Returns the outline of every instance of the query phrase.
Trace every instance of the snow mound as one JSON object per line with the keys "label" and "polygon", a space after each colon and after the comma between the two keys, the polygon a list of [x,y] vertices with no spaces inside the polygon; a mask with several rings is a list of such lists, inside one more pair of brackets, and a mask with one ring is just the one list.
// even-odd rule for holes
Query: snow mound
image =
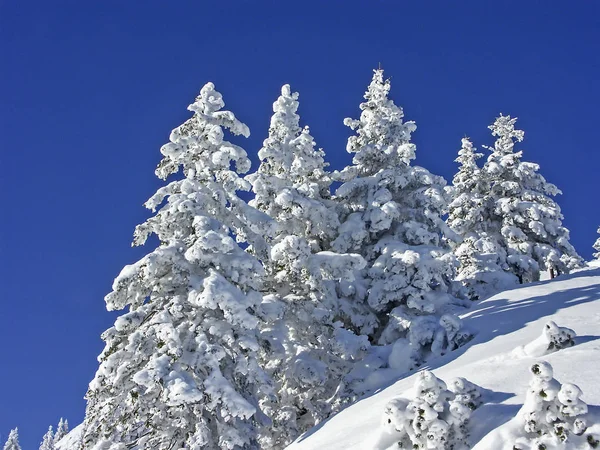
{"label": "snow mound", "polygon": [[[558,444],[544,444],[546,449],[591,450],[594,446],[594,440],[600,440],[600,362],[600,268],[593,267],[566,276],[506,291],[474,305],[472,309],[461,317],[465,326],[477,333],[474,339],[463,347],[431,361],[423,368],[433,373],[437,378],[448,380],[463,377],[482,388],[481,405],[472,412],[469,422],[470,446],[473,450],[512,450],[516,440],[526,434],[524,418],[531,383],[532,367],[543,359],[552,370],[550,378],[560,380],[565,392],[560,396],[565,400],[570,396],[587,406],[587,414],[580,410],[576,417],[580,422],[569,419],[572,438]],[[422,372],[408,372],[396,382],[367,396],[328,420],[311,429],[290,446],[287,450],[315,450],[319,449],[369,450],[378,448],[383,434],[387,433],[382,418],[390,401],[396,398],[406,399],[406,405],[414,396],[414,386]],[[559,348],[548,349],[553,336],[558,336]],[[575,433],[584,422],[587,428],[580,439]],[[396,409],[401,412],[404,403],[400,402]],[[526,449],[538,447],[522,445]],[[556,400],[561,390],[559,385]]]}

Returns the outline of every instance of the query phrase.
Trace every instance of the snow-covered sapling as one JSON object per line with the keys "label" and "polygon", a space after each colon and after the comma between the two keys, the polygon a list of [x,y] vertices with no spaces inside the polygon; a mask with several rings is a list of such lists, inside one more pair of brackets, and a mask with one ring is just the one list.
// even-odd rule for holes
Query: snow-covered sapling
{"label": "snow-covered sapling", "polygon": [[19,443],[18,434],[18,428],[13,428],[10,432],[7,440],[3,448],[3,450],[21,450],[21,447]]}
{"label": "snow-covered sapling", "polygon": [[452,200],[448,207],[447,225],[461,238],[456,242],[450,240],[449,243],[460,264],[456,278],[464,287],[464,295],[473,300],[483,299],[517,283],[517,278],[507,271],[506,252],[500,244],[501,236],[490,229],[487,199],[489,192],[489,186],[487,174],[478,167],[477,161],[483,154],[475,152],[475,148],[468,138],[463,138],[461,148],[455,161],[459,163],[459,169],[453,178],[450,190]]}
{"label": "snow-covered sapling", "polygon": [[455,394],[454,402],[459,403],[467,407],[471,410],[474,410],[482,405],[482,396],[480,388],[475,384],[462,377],[458,377],[450,381],[449,386],[449,390]]}
{"label": "snow-covered sapling", "polygon": [[428,370],[418,372],[414,387],[414,397],[411,401],[403,398],[394,399],[387,404],[384,412],[383,427],[387,436],[392,436],[399,448],[412,449],[445,450],[465,450],[469,448],[468,441],[468,422],[472,410],[479,406],[481,394],[477,386],[462,378],[451,381],[451,387],[454,391],[448,389],[445,383]]}
{"label": "snow-covered sapling", "polygon": [[56,432],[54,436],[54,439],[55,443],[56,443],[62,439],[69,432],[69,428],[68,421],[65,419],[61,417],[58,424]]}
{"label": "snow-covered sapling", "polygon": [[574,384],[566,383],[562,385],[553,377],[553,370],[550,364],[546,362],[538,362],[531,366],[531,371],[533,375],[527,394],[525,403],[519,413],[525,434],[516,441],[514,446],[515,450],[536,449],[543,449],[558,445],[567,441],[573,436],[581,436],[587,429],[586,421],[581,416],[587,413],[589,407],[581,400],[582,390]]}
{"label": "snow-covered sapling", "polygon": [[553,321],[549,321],[544,326],[542,334],[533,341],[523,347],[526,354],[533,357],[540,357],[571,346],[575,344],[574,339],[576,335],[575,331],[566,327],[560,327]]}
{"label": "snow-covered sapling", "polygon": [[[596,258],[600,258],[600,236],[595,242],[593,246],[593,247],[596,251],[597,252],[592,255]],[[600,234],[600,228],[598,228],[597,232]]]}
{"label": "snow-covered sapling", "polygon": [[563,349],[564,348],[573,346],[575,344],[574,339],[576,335],[575,331],[566,327],[560,327],[554,321],[549,321],[544,327],[544,334],[548,341],[548,350],[550,351]]}
{"label": "snow-covered sapling", "polygon": [[53,428],[51,425],[48,430],[44,436],[39,448],[39,450],[54,450],[54,441],[55,443],[54,436]]}

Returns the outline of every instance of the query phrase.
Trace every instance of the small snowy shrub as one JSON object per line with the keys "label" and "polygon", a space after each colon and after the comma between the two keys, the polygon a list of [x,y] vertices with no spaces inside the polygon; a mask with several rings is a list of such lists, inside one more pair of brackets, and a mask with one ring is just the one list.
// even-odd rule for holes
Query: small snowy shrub
{"label": "small snowy shrub", "polygon": [[478,386],[462,377],[459,377],[452,380],[449,387],[450,391],[455,394],[454,402],[459,403],[473,410],[479,407],[482,403],[480,390]]}
{"label": "small snowy shrub", "polygon": [[548,347],[549,351],[555,350],[559,350],[564,348],[574,346],[574,338],[577,334],[572,329],[565,327],[559,327],[554,321],[549,321],[544,328],[544,334],[549,342]]}
{"label": "small snowy shrub", "polygon": [[591,435],[583,437],[587,427],[586,421],[582,416],[588,412],[588,406],[581,400],[582,390],[574,384],[566,383],[561,385],[553,376],[553,370],[550,364],[546,362],[537,362],[530,368],[533,375],[525,402],[519,414],[523,422],[523,430],[526,434],[515,441],[514,450],[532,450],[559,449],[566,448],[563,444],[568,441],[575,445],[586,442],[593,442],[595,438]]}
{"label": "small snowy shrub", "polygon": [[575,331],[566,327],[560,327],[554,321],[549,321],[544,326],[542,334],[535,340],[524,346],[524,351],[528,356],[537,357],[543,356],[574,345],[574,339],[576,335]]}
{"label": "small snowy shrub", "polygon": [[479,406],[481,395],[476,385],[462,378],[451,381],[449,390],[445,383],[429,371],[424,370],[418,374],[414,388],[415,397],[411,400],[400,398],[393,399],[386,405],[383,422],[384,432],[394,437],[400,449],[456,450],[465,450],[469,448],[468,441],[468,422],[472,410]]}

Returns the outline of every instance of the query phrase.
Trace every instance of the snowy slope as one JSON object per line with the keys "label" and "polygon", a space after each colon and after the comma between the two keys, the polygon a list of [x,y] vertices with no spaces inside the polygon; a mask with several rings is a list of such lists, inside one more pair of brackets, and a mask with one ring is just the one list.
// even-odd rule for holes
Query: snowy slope
{"label": "snowy slope", "polygon": [[74,450],[79,449],[79,446],[82,435],[83,429],[83,423],[74,428],[55,445],[55,450]]}
{"label": "snowy slope", "polygon": [[[535,361],[546,360],[553,366],[555,378],[562,383],[569,382],[578,385],[583,391],[582,398],[588,405],[600,405],[600,268],[589,268],[571,275],[504,292],[474,305],[473,309],[463,316],[465,324],[479,334],[464,348],[433,361],[428,367],[438,377],[447,381],[455,377],[464,377],[484,388],[484,405],[474,411],[471,418],[473,450],[497,450],[512,449],[511,435],[520,425],[513,420],[524,401],[530,378],[529,368]],[[388,447],[382,443],[385,435],[380,428],[384,407],[389,400],[397,396],[412,397],[412,389],[415,379],[414,374],[400,374],[397,382],[360,401],[306,433],[290,446],[288,450],[383,449]],[[559,325],[574,329],[577,334],[576,345],[542,357],[529,356],[536,350],[532,344],[541,334],[547,320],[553,320]],[[600,420],[600,406],[591,406],[587,424]],[[596,425],[588,431],[600,434],[600,425]]]}

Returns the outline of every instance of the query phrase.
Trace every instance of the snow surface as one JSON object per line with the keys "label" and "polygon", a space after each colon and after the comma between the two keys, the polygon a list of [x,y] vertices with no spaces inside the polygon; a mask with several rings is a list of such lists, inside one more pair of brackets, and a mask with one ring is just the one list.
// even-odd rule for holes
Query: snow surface
{"label": "snow surface", "polygon": [[[600,388],[600,268],[596,266],[550,281],[545,281],[506,291],[474,305],[470,311],[462,316],[465,326],[477,332],[476,337],[466,346],[430,362],[425,368],[447,382],[456,377],[463,377],[483,388],[483,405],[473,412],[470,423],[471,431],[470,441],[473,450],[512,450],[515,437],[521,433],[522,424],[516,416],[524,402],[531,378],[530,366],[537,361],[548,361],[554,369],[554,377],[561,383],[574,383],[583,391],[582,400],[589,405],[588,432],[600,434]],[[380,389],[310,430],[289,446],[288,450],[354,449],[367,450],[382,450],[394,443],[387,441],[381,424],[385,406],[392,399],[398,397],[412,398],[416,373],[407,373],[398,377],[398,381]],[[538,341],[550,319],[560,326],[573,329],[577,334],[574,346],[541,356],[536,352],[529,352],[528,344]]]}
{"label": "snow surface", "polygon": [[79,448],[79,447],[83,432],[83,423],[74,428],[66,435],[59,441],[55,445],[55,450],[74,450]]}

